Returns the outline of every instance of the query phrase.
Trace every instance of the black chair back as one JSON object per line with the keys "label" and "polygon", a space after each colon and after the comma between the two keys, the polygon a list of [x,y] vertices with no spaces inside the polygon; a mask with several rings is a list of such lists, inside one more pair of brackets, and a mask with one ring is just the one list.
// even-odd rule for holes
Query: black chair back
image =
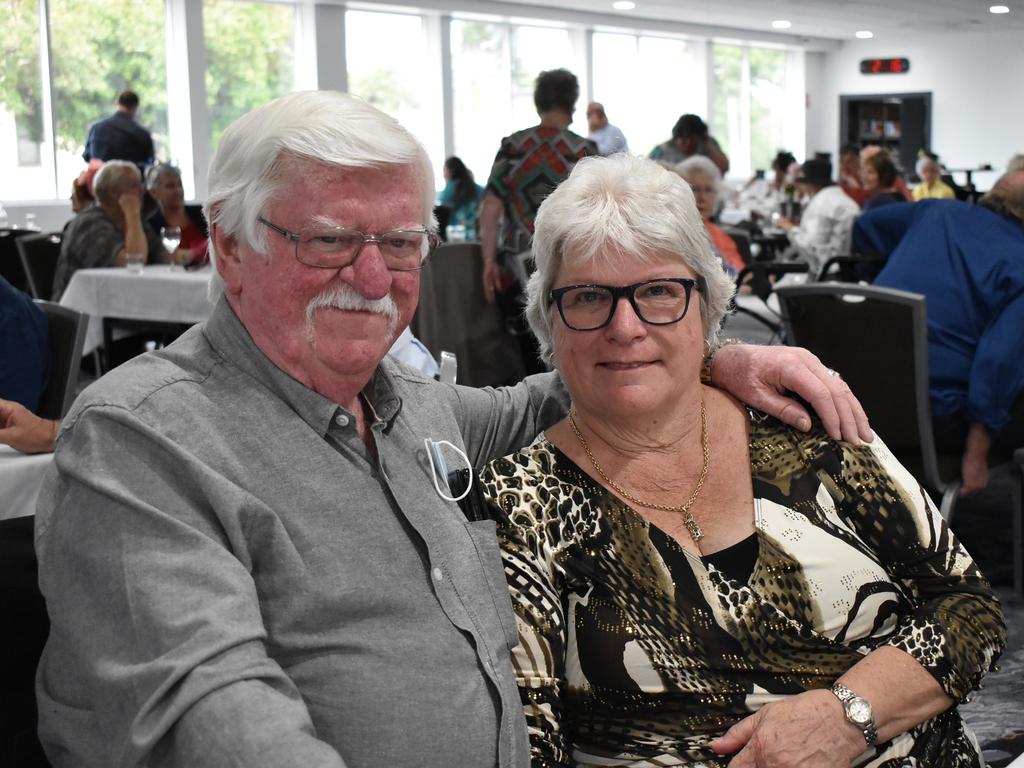
{"label": "black chair back", "polygon": [[36,300],[36,304],[46,313],[48,319],[50,360],[47,384],[42,394],[37,411],[39,416],[51,419],[61,419],[69,409],[74,397],[89,318],[86,314],[43,300]]}
{"label": "black chair back", "polygon": [[937,491],[943,491],[959,470],[959,461],[952,475],[945,465],[941,469],[934,445],[928,385],[927,323],[925,296],[918,294],[878,287],[839,283],[812,283],[799,286],[779,287],[776,292],[790,343],[804,347],[818,356],[825,365],[839,372],[870,416],[872,427],[878,431],[894,455],[925,485]]}
{"label": "black chair back", "polygon": [[23,236],[36,234],[32,231],[15,228],[2,228],[0,232],[0,275],[4,278],[14,287],[28,294],[28,287],[26,275],[17,250],[16,241]]}
{"label": "black chair back", "polygon": [[459,383],[471,386],[482,386],[514,383],[525,375],[519,340],[508,332],[498,305],[488,303],[483,295],[481,247],[479,243],[445,243],[433,253],[421,273],[419,305],[411,326],[414,333],[436,357],[443,351],[453,352],[457,357]]}
{"label": "black chair back", "polygon": [[35,299],[50,299],[61,246],[61,233],[39,234],[24,235],[16,240],[16,245],[26,278],[28,293]]}

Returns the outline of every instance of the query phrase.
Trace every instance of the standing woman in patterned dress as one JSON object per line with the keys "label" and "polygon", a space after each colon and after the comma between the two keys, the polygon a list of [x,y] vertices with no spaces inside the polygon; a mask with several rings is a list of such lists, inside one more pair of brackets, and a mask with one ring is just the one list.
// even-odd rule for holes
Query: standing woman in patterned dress
{"label": "standing woman in patterned dress", "polygon": [[943,522],[923,490],[877,438],[870,445],[835,442],[820,428],[801,434],[701,382],[702,359],[712,349],[733,288],[708,246],[692,195],[682,179],[648,160],[622,155],[582,160],[539,210],[533,247],[537,269],[528,286],[528,318],[547,360],[560,371],[573,401],[570,414],[520,452],[488,464],[481,477],[497,526],[521,639],[512,657],[530,732],[533,766],[642,766],[926,766],[951,768],[983,765],[979,750],[956,708],[994,663],[1006,639],[1001,609],[984,577]]}

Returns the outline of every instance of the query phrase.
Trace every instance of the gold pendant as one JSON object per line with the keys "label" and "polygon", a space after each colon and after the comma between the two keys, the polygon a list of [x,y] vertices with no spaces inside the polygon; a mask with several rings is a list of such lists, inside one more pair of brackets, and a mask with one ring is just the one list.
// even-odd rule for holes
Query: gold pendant
{"label": "gold pendant", "polygon": [[694,542],[697,543],[704,537],[704,535],[700,527],[694,518],[688,514],[684,522]]}

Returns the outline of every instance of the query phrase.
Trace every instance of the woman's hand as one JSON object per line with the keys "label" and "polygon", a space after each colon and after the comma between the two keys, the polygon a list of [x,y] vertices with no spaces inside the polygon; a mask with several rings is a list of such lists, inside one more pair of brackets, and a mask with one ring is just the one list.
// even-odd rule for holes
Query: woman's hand
{"label": "woman's hand", "polygon": [[60,423],[38,417],[19,403],[0,399],[0,443],[9,445],[22,453],[41,453],[53,451],[56,434]]}
{"label": "woman's hand", "polygon": [[713,384],[753,407],[763,410],[793,427],[805,431],[811,427],[811,419],[804,407],[784,394],[787,390],[794,392],[811,404],[829,435],[836,440],[842,439],[855,444],[874,439],[865,412],[842,378],[823,365],[816,356],[802,348],[778,346],[758,346],[738,344],[723,346],[715,354],[711,373]]}
{"label": "woman's hand", "polygon": [[711,748],[721,755],[735,754],[729,763],[730,768],[838,768],[847,766],[867,748],[862,732],[846,720],[841,702],[828,690],[813,690],[769,704],[732,727],[721,737],[711,742]]}

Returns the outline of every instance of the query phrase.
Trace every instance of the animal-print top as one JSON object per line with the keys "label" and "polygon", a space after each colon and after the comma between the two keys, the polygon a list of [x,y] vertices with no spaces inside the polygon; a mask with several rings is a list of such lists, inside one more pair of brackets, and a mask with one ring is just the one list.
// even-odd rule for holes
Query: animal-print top
{"label": "animal-print top", "polygon": [[[921,663],[955,701],[962,701],[999,656],[1006,638],[1001,609],[987,582],[921,488],[878,439],[862,447],[832,441],[821,429],[799,434],[765,414],[751,411],[749,449],[759,554],[748,583],[738,583],[691,554],[600,485],[542,435],[532,445],[486,466],[481,478],[495,518],[521,642],[512,655],[530,735],[533,765],[724,766],[728,761],[709,750],[708,742],[766,703],[811,689],[828,687],[868,651],[887,644],[903,649]],[[857,765],[966,767],[982,765],[977,745],[955,708],[870,751]]]}

